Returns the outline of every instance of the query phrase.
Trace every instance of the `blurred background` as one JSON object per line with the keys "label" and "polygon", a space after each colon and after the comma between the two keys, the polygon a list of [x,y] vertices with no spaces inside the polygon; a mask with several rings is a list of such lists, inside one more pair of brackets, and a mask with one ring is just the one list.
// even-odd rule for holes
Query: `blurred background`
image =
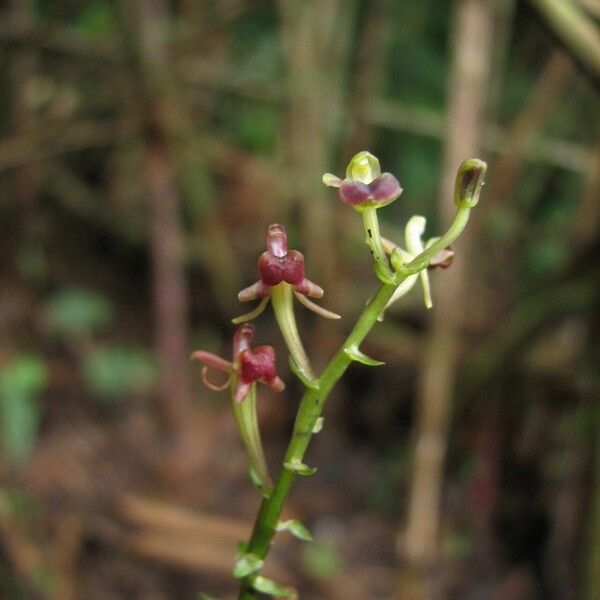
{"label": "blurred background", "polygon": [[[402,243],[404,223],[415,213],[428,217],[427,238],[442,232],[453,216],[452,181],[460,160],[477,155],[489,163],[487,184],[450,270],[434,273],[434,309],[426,312],[418,289],[394,306],[365,342],[364,352],[387,362],[376,370],[355,364],[334,391],[325,411],[325,428],[313,442],[306,462],[319,468],[316,476],[296,482],[284,514],[301,519],[315,535],[310,545],[280,533],[265,571],[300,590],[302,599],[600,599],[600,246],[598,232],[600,217],[600,4],[595,0],[472,0],[400,2],[389,0],[3,0],[0,8],[0,597],[11,600],[194,599],[200,590],[221,598],[235,597],[231,568],[238,541],[247,537],[260,499],[251,484],[226,395],[204,389],[189,354],[199,348],[230,356],[231,318],[248,310],[235,299],[239,289],[255,281],[268,223],[286,223],[290,245],[306,254],[308,276],[327,290],[322,304],[344,317],[331,323],[296,308],[310,356],[321,369],[350,329],[376,284],[359,217],[320,183],[324,171],[341,174],[352,154],[368,148],[401,180],[405,194],[381,213],[383,234]],[[275,344],[287,390],[280,396],[261,390],[260,413],[267,455],[274,470],[282,458],[302,389],[291,374],[269,309],[257,321],[256,344]]]}

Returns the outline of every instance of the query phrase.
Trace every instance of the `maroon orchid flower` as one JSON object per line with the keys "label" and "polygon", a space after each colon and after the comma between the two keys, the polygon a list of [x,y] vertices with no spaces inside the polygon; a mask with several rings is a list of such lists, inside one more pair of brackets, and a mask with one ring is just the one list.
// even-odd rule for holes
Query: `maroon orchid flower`
{"label": "maroon orchid flower", "polygon": [[[251,344],[254,334],[254,326],[245,322],[236,331],[233,338],[233,362],[228,361],[212,353],[200,350],[193,353],[191,358],[203,362],[202,375],[203,383],[212,390],[222,390],[233,385],[233,397],[238,402],[242,402],[253,384],[258,381],[267,385],[277,392],[282,391],[285,386],[283,382],[276,374],[275,359],[275,352],[272,346],[258,346],[251,349]],[[230,374],[227,380],[224,384],[215,384],[208,380],[208,368],[213,368]]]}

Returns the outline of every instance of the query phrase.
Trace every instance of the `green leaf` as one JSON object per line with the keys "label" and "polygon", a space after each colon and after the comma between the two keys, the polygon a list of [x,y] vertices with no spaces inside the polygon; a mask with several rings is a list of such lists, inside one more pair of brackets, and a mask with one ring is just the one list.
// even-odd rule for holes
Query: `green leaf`
{"label": "green leaf", "polygon": [[252,585],[255,590],[272,596],[281,597],[291,597],[295,596],[295,592],[292,590],[270,579],[258,575],[253,581]]}
{"label": "green leaf", "polygon": [[310,467],[298,460],[292,460],[294,461],[285,462],[284,465],[285,468],[299,475],[304,476],[309,476],[314,474],[318,469]]}
{"label": "green leaf", "polygon": [[46,385],[47,381],[47,369],[44,360],[36,356],[24,354],[16,358],[4,366],[0,372],[0,394],[4,396],[12,395],[21,397],[26,396],[33,396],[41,392]]}
{"label": "green leaf", "polygon": [[198,596],[198,600],[218,600],[212,596],[209,596],[208,594],[201,592],[200,592]]}
{"label": "green leaf", "polygon": [[361,351],[355,346],[351,346],[344,349],[345,354],[354,361],[359,362],[365,365],[370,366],[378,366],[386,364],[381,361],[372,358],[368,356]]}
{"label": "green leaf", "polygon": [[293,519],[286,521],[280,522],[277,527],[277,531],[288,531],[297,538],[304,541],[312,541],[313,537],[307,528],[298,520]]}
{"label": "green leaf", "polygon": [[0,418],[2,447],[8,459],[11,464],[18,464],[28,457],[36,441],[40,418],[40,410],[37,401],[37,396],[45,386],[47,381],[47,369],[43,360],[34,356],[23,355],[8,363],[0,372]]}
{"label": "green leaf", "polygon": [[261,569],[264,563],[264,561],[257,556],[251,553],[245,553],[238,556],[235,563],[233,571],[233,576],[237,579],[241,579]]}

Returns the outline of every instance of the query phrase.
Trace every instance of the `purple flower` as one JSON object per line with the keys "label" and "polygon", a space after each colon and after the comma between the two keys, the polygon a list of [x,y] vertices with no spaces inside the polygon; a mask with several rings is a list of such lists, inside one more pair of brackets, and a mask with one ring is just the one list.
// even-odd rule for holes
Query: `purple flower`
{"label": "purple flower", "polygon": [[[212,353],[200,350],[193,353],[191,358],[203,362],[202,375],[203,383],[212,390],[222,390],[234,384],[233,394],[236,401],[241,402],[246,396],[252,384],[257,381],[265,384],[275,391],[279,392],[283,390],[285,386],[284,382],[277,376],[275,364],[275,352],[273,347],[265,345],[251,348],[251,344],[254,334],[254,326],[246,323],[239,326],[233,337],[233,362],[228,361]],[[209,368],[213,368],[230,374],[227,380],[224,384],[215,384],[208,380],[207,373]]]}
{"label": "purple flower", "polygon": [[327,172],[323,177],[323,181],[327,186],[339,188],[339,194],[342,201],[360,211],[366,208],[380,208],[394,201],[402,192],[402,188],[396,178],[391,173],[381,173],[378,159],[366,151],[363,151],[354,156],[348,166],[345,180]]}

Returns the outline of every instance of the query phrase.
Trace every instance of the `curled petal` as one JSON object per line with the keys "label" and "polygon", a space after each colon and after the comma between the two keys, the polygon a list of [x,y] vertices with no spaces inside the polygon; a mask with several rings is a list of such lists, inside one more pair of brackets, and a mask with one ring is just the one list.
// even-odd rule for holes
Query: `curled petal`
{"label": "curled petal", "polygon": [[340,178],[330,173],[325,173],[322,177],[322,181],[326,186],[339,188],[342,181]]}
{"label": "curled petal", "polygon": [[222,391],[228,388],[231,382],[231,373],[225,382],[221,384],[216,384],[209,381],[208,376],[208,366],[203,366],[201,373],[201,378],[204,385],[208,388],[214,391]]}
{"label": "curled petal", "polygon": [[269,296],[270,292],[269,286],[265,285],[262,281],[257,281],[257,282],[241,290],[238,294],[238,300],[241,302],[245,302],[264,298]]}
{"label": "curled petal", "polygon": [[301,283],[295,286],[294,289],[296,292],[315,298],[320,298],[324,295],[324,291],[319,285],[305,278],[304,278]]}
{"label": "curled petal", "polygon": [[295,291],[295,295],[298,300],[305,306],[310,310],[325,318],[336,320],[341,318],[341,316],[326,309],[318,305],[310,300],[303,294]]}
{"label": "curled petal", "polygon": [[[212,353],[203,351],[195,351],[191,356],[191,360],[198,360],[204,364],[201,371],[201,378],[204,385],[208,388],[215,391],[221,391],[227,388],[230,384],[233,367],[232,363]],[[229,373],[229,376],[223,384],[215,384],[208,379],[208,369],[211,368]]]}
{"label": "curled petal", "polygon": [[257,317],[264,311],[270,299],[270,296],[265,296],[261,301],[254,309],[244,314],[234,318],[230,321],[235,324],[238,324],[255,319]]}

